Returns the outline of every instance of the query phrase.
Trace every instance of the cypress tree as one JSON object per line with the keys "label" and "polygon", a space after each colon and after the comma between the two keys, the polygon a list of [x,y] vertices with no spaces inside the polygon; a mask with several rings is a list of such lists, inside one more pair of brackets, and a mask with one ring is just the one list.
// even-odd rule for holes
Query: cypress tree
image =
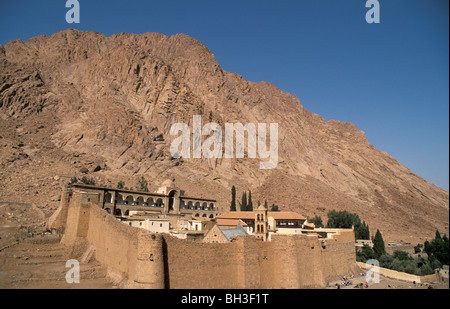
{"label": "cypress tree", "polygon": [[242,195],[242,201],[240,205],[240,210],[242,211],[246,211],[247,209],[247,196],[245,191]]}
{"label": "cypress tree", "polygon": [[373,250],[375,254],[379,257],[384,254],[386,254],[384,241],[380,231],[379,232],[378,228],[375,236],[373,240]]}
{"label": "cypress tree", "polygon": [[364,239],[370,240],[370,229],[368,223],[366,226],[366,238]]}
{"label": "cypress tree", "polygon": [[253,211],[253,206],[251,194],[251,191],[249,191],[249,194],[247,207],[247,211],[251,211],[249,212]]}
{"label": "cypress tree", "polygon": [[232,187],[232,198],[230,207],[230,211],[236,211],[236,190],[234,184]]}
{"label": "cypress tree", "polygon": [[355,226],[355,235],[356,239],[370,240],[370,234],[368,225],[366,225],[365,220],[362,225],[360,225],[357,229]]}

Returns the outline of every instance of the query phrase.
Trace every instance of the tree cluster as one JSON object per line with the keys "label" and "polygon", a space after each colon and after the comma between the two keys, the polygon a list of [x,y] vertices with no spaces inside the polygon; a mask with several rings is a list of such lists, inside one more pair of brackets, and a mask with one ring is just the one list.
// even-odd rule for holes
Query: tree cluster
{"label": "tree cluster", "polygon": [[141,178],[138,179],[137,187],[137,191],[144,192],[149,192],[148,185],[148,183],[142,175]]}
{"label": "tree cluster", "polygon": [[427,254],[429,259],[438,261],[444,265],[449,265],[449,240],[445,233],[442,238],[438,230],[436,233],[435,238],[430,242],[426,240],[423,246],[423,251]]}
{"label": "tree cluster", "polygon": [[307,221],[312,223],[314,224],[316,228],[323,228],[324,226],[323,222],[321,217],[316,215],[315,217],[311,219],[308,216]]}
{"label": "tree cluster", "polygon": [[441,238],[438,230],[434,239],[430,242],[426,241],[423,245],[419,244],[414,248],[416,253],[422,253],[421,248],[425,248],[423,250],[427,255],[427,257],[420,255],[414,259],[408,252],[397,250],[391,255],[386,253],[383,239],[380,232],[378,230],[377,233],[373,239],[373,249],[369,246],[365,244],[361,251],[356,250],[356,255],[357,261],[364,262],[370,259],[378,259],[380,267],[386,268],[401,272],[405,272],[410,274],[422,276],[426,275],[433,274],[435,269],[441,268],[444,265],[448,265],[449,251],[449,241],[446,235]]}
{"label": "tree cluster", "polygon": [[355,235],[355,239],[370,240],[370,232],[369,227],[364,220],[361,224],[361,220],[357,214],[346,212],[348,211],[342,211],[330,210],[327,215],[328,217],[327,228],[350,228],[354,227]]}
{"label": "tree cluster", "polygon": [[[81,183],[88,185],[96,185],[96,183],[94,179],[92,178],[88,178],[85,176],[84,176],[80,179]],[[76,177],[72,177],[70,181],[70,184],[73,184],[78,183],[78,178]]]}
{"label": "tree cluster", "polygon": [[[246,191],[243,192],[240,203],[238,200],[240,211],[244,212],[246,211],[250,212],[254,210],[251,192],[249,189],[248,194],[248,196]],[[230,211],[233,212],[233,211],[237,211],[236,198],[236,189],[234,185],[232,187],[232,197],[230,205]],[[278,205],[274,204],[272,204],[270,211],[279,211],[279,209]],[[267,210],[268,208],[268,204],[266,199],[264,206]],[[258,207],[261,205],[260,201],[258,201]]]}
{"label": "tree cluster", "polygon": [[139,178],[138,178],[136,186],[136,189],[134,189],[134,187],[129,188],[125,186],[125,182],[121,180],[122,181],[119,181],[117,185],[117,189],[124,190],[129,190],[133,191],[135,190],[141,192],[149,192],[148,183],[146,179],[142,176]]}

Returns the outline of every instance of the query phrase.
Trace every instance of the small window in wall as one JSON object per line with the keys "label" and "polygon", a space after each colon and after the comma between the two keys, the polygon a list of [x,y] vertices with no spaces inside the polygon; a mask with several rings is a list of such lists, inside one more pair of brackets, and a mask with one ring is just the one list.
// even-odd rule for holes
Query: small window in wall
{"label": "small window in wall", "polygon": [[162,227],[162,224],[160,224],[160,227]]}

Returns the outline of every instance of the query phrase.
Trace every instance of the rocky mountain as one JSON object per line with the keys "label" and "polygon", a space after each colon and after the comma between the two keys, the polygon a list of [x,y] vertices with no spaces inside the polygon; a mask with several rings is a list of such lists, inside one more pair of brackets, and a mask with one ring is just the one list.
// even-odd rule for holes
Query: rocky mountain
{"label": "rocky mountain", "polygon": [[[129,187],[135,187],[139,176],[145,176],[153,192],[167,177],[175,178],[175,183],[189,194],[217,199],[221,207],[228,210],[232,185],[236,185],[238,198],[244,190],[251,190],[253,199],[277,204],[283,210],[293,210],[310,217],[320,215],[326,223],[326,213],[332,209],[353,211],[368,223],[374,234],[378,228],[389,241],[419,242],[433,237],[436,229],[449,234],[449,193],[414,174],[388,154],[374,148],[354,124],[325,119],[306,110],[296,97],[267,82],[248,82],[238,75],[223,70],[207,47],[187,35],[179,34],[169,37],[157,33],[135,34],[121,33],[108,37],[101,34],[68,29],[50,36],[34,37],[25,42],[15,40],[0,47],[0,200],[9,201],[33,202],[49,214],[57,207],[60,186],[71,177],[92,177],[99,184],[115,186],[120,179]],[[169,147],[175,136],[170,135],[170,128],[175,123],[193,124],[193,115],[202,115],[202,123],[215,122],[224,128],[225,123],[278,123],[278,164],[275,169],[263,170],[259,168],[260,159],[215,159],[173,158]]]}

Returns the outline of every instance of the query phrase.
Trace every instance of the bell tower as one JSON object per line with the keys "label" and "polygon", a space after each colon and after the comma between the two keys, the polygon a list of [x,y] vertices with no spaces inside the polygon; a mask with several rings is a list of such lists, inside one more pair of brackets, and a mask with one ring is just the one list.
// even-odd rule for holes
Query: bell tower
{"label": "bell tower", "polygon": [[254,234],[256,238],[263,241],[267,241],[268,237],[268,211],[265,207],[261,205],[255,212],[254,210],[255,216],[255,221]]}

